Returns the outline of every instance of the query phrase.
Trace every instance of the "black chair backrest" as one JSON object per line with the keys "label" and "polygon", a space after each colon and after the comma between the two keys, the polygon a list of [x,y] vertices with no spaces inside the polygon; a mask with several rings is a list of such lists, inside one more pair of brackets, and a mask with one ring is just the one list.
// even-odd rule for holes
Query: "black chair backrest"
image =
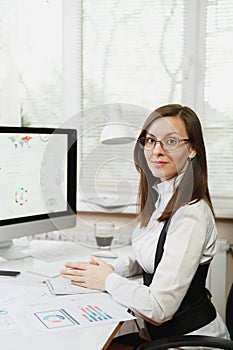
{"label": "black chair backrest", "polygon": [[233,340],[233,283],[232,283],[228,296],[226,308],[226,323],[228,330],[229,331],[231,340]]}

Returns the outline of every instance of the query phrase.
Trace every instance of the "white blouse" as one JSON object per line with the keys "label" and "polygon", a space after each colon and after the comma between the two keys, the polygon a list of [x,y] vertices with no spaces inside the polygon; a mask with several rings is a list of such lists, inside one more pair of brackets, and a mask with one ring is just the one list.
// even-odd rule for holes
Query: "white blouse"
{"label": "white blouse", "polygon": [[[214,217],[208,205],[204,200],[179,208],[172,218],[169,226],[165,243],[163,256],[157,268],[152,282],[149,287],[140,284],[134,281],[130,281],[127,277],[140,273],[142,267],[146,272],[153,273],[155,253],[159,236],[163,227],[164,223],[156,221],[166,206],[174,191],[178,179],[173,179],[159,184],[156,189],[159,195],[155,210],[147,226],[142,228],[138,226],[134,229],[132,240],[133,257],[124,258],[115,265],[115,271],[107,277],[105,287],[107,292],[110,293],[115,300],[134,311],[136,315],[140,316],[155,324],[160,324],[172,318],[174,314],[178,309],[190,285],[199,264],[203,264],[211,260],[216,252],[216,246],[217,232]],[[226,329],[219,316],[212,323],[216,323],[216,327],[212,327],[210,331],[203,334],[213,334],[216,336],[227,336]],[[203,328],[205,332],[208,325]]]}

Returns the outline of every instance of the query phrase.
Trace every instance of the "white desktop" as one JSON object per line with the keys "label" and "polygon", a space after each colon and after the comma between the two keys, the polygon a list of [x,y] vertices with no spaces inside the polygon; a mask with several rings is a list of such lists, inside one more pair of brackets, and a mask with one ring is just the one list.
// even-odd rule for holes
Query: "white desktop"
{"label": "white desktop", "polygon": [[[52,349],[62,350],[66,347],[91,350],[105,349],[121,321],[132,319],[125,308],[114,302],[108,294],[103,292],[70,294],[65,292],[62,296],[51,292],[44,280],[59,278],[59,270],[64,266],[64,262],[71,259],[87,259],[93,252],[93,248],[69,241],[43,241],[32,239],[37,234],[47,233],[52,231],[63,232],[68,229],[76,229],[76,210],[77,136],[76,130],[69,129],[0,127],[0,191],[1,195],[0,208],[0,271],[0,302],[0,331],[1,347],[5,350],[15,350],[15,348],[27,350]],[[114,249],[116,256],[129,254],[130,246]],[[20,272],[14,277],[7,275],[9,270]],[[100,301],[101,309],[95,309]],[[93,317],[92,312],[97,313],[99,317]],[[52,265],[58,270],[51,272]],[[18,241],[18,246],[11,243]]]}
{"label": "white desktop", "polygon": [[[64,261],[72,259],[85,259],[92,254],[93,249],[71,242],[57,241],[31,240],[25,248],[28,253],[42,258],[47,248],[50,252],[54,251],[53,262],[51,262],[51,256],[43,261],[37,258],[29,257],[21,259],[8,261],[0,259],[0,270],[15,270],[20,271],[20,275],[16,278],[6,277],[0,278],[0,333],[1,345],[4,350],[15,350],[16,344],[18,349],[31,350],[49,349],[54,348],[58,350],[62,350],[66,347],[81,349],[94,350],[107,349],[107,345],[118,330],[122,320],[131,321],[133,317],[127,313],[127,309],[114,302],[107,293],[100,292],[87,294],[55,295],[49,290],[46,283],[44,283],[47,279],[54,281],[62,277],[49,277],[49,271],[43,270],[43,273],[36,273],[35,267],[41,264],[57,264],[57,276]],[[80,315],[75,315],[75,309],[81,305],[87,307],[102,305],[102,312],[107,312],[109,319],[101,319],[87,325],[79,325],[75,324],[75,318],[77,320]],[[114,249],[118,256],[129,256],[131,248],[130,245]],[[84,310],[88,315],[88,310]]]}

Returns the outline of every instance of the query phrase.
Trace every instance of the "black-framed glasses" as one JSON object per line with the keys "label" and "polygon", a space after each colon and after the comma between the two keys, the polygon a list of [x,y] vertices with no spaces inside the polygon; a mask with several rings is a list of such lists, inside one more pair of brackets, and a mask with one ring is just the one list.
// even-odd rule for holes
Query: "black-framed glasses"
{"label": "black-framed glasses", "polygon": [[145,150],[146,150],[150,151],[154,149],[157,143],[160,143],[161,147],[165,150],[170,152],[174,151],[180,147],[180,145],[190,141],[190,139],[182,139],[175,137],[166,137],[161,140],[157,140],[153,138],[148,136],[149,137],[142,137],[138,139],[139,145]]}

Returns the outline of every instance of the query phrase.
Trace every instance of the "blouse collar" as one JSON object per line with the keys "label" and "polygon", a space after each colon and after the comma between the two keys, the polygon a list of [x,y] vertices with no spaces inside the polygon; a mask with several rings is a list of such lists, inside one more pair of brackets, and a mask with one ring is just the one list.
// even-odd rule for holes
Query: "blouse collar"
{"label": "blouse collar", "polygon": [[176,189],[180,183],[184,175],[184,171],[177,176],[173,178],[159,183],[152,186],[157,192],[158,194],[158,199],[155,204],[156,209],[160,209],[160,211],[163,211],[174,193]]}

